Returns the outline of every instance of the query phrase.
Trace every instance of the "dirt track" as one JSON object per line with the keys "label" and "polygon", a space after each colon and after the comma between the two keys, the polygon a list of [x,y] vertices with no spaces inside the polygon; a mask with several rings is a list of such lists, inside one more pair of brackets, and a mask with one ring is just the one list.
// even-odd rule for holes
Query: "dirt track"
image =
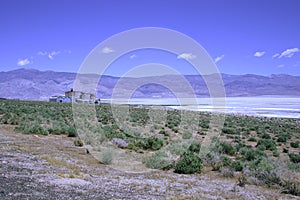
{"label": "dirt track", "polygon": [[74,139],[63,136],[45,136],[25,135],[14,132],[12,126],[2,126],[0,128],[0,199],[300,199],[293,196],[280,194],[278,191],[251,185],[247,185],[243,188],[236,186],[236,181],[233,179],[225,179],[217,176],[212,172],[200,175],[178,175],[170,171],[166,172],[161,171],[139,174],[125,173],[111,169],[101,164],[89,154],[87,154],[85,147],[75,147],[73,143]]}

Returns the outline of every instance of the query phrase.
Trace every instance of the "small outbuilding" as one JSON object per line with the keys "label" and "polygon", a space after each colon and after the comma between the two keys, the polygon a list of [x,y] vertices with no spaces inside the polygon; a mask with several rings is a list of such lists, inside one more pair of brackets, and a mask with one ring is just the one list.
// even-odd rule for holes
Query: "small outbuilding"
{"label": "small outbuilding", "polygon": [[57,101],[58,102],[68,102],[68,103],[72,101],[70,97],[62,96],[58,96]]}
{"label": "small outbuilding", "polygon": [[71,98],[70,97],[62,96],[53,96],[49,98],[49,102],[71,102]]}

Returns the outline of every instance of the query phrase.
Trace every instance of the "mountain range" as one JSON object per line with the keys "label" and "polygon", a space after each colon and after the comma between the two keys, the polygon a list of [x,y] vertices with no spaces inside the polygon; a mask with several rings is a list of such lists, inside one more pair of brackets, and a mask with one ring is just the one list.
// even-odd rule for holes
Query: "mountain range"
{"label": "mountain range", "polygon": [[[24,68],[5,72],[0,72],[0,97],[10,99],[39,100],[48,100],[50,96],[57,95],[64,95],[64,92],[72,88],[77,75],[76,73],[47,71],[41,71],[34,69]],[[84,77],[88,85],[90,81],[96,80],[98,85],[95,89],[97,98],[110,98],[112,95],[117,96],[122,96],[122,94],[131,93],[134,98],[164,98],[175,97],[178,92],[182,94],[188,93],[185,85],[181,85],[180,78],[178,75],[169,75],[149,77],[141,77],[137,78],[129,77],[124,78],[102,75],[98,83],[99,75],[89,74]],[[300,96],[300,76],[294,76],[285,74],[281,74],[266,76],[250,74],[242,75],[237,75],[221,74],[226,95],[232,97],[243,97],[269,95],[292,96]],[[209,92],[205,80],[210,80],[214,79],[214,75],[185,75],[184,78],[193,90],[197,97],[210,97]],[[173,85],[176,89],[176,94],[173,94],[168,86]],[[117,84],[119,89],[116,95],[114,89]],[[117,83],[122,79],[122,84]],[[132,88],[135,88],[134,92],[132,93]]]}

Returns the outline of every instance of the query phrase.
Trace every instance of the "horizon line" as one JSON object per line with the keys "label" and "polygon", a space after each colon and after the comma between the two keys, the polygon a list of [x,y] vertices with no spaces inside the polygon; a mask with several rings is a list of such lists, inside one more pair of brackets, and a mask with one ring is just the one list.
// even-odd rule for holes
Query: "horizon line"
{"label": "horizon line", "polygon": [[[134,78],[156,77],[165,76],[207,76],[217,74],[224,75],[239,76],[252,75],[268,77],[275,76],[283,75],[294,76],[300,76],[300,75],[295,75],[286,73],[282,73],[268,74],[269,75],[263,74],[247,73],[237,74],[233,74],[221,72],[220,73],[204,74],[170,74],[154,75],[136,76],[121,76],[110,74],[102,74],[103,76],[107,76],[119,78],[121,77]],[[22,68],[18,68],[6,71],[0,71],[0,73],[6,73],[14,71],[23,70],[32,70],[42,72],[46,72],[65,73],[70,73],[79,74],[78,72],[70,71],[61,71],[47,70],[42,70],[35,68],[28,68],[24,67]],[[100,74],[92,73],[86,73],[84,74],[81,75],[98,75]]]}

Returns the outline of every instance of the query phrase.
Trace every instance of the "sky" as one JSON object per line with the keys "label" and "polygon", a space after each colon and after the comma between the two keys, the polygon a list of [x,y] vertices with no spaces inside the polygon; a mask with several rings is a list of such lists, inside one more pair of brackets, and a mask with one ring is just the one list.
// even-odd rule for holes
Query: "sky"
{"label": "sky", "polygon": [[[300,75],[300,0],[294,0],[143,0],[15,0],[0,0],[0,71],[8,71],[23,68],[32,68],[44,71],[49,70],[71,72],[77,72],[89,53],[98,45],[113,35],[136,28],[151,27],[165,28],[179,32],[193,39],[205,49],[221,73],[234,74],[257,74],[261,75],[282,74]],[[110,65],[105,72],[107,75],[121,76],[134,67],[150,63],[157,63],[166,65],[183,74],[195,74],[193,67],[189,62],[198,56],[188,51],[178,55],[155,49],[141,49],[124,54]],[[114,53],[114,47],[104,47],[101,53]]]}

